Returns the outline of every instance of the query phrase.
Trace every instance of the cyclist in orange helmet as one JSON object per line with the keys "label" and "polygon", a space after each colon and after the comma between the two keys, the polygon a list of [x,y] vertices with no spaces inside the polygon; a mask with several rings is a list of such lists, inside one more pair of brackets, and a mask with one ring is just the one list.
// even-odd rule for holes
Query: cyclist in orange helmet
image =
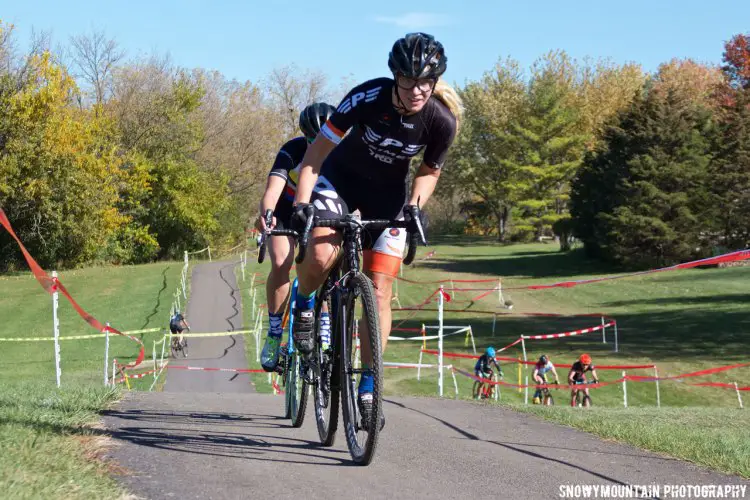
{"label": "cyclist in orange helmet", "polygon": [[[568,377],[568,381],[569,385],[586,384],[586,378],[585,373],[590,371],[594,383],[598,383],[598,378],[590,354],[582,354],[579,359],[571,367]],[[576,394],[579,389],[573,388],[571,391],[571,406],[575,406],[575,400]],[[589,394],[589,389],[583,389],[583,390],[588,397]]]}

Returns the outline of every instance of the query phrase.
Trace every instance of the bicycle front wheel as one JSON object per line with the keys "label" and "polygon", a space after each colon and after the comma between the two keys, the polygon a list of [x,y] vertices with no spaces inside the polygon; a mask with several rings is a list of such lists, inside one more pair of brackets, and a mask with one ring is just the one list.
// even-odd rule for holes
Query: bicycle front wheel
{"label": "bicycle front wheel", "polygon": [[[372,283],[363,273],[356,273],[348,281],[349,293],[342,298],[338,311],[338,320],[342,335],[339,336],[340,378],[342,397],[342,412],[347,444],[354,462],[360,465],[369,465],[373,459],[378,440],[382,410],[382,361],[380,331],[377,304]],[[358,383],[364,370],[358,365],[354,331],[355,327],[355,306],[358,297],[361,306],[361,322],[366,325],[372,354],[372,361],[368,367],[372,374],[374,381],[372,408],[369,418],[363,418],[358,408]]]}

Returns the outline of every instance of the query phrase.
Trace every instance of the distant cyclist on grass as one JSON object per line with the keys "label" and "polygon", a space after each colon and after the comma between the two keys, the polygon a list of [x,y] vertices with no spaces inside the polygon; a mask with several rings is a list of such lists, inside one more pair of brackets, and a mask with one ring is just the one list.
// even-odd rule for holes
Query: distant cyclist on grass
{"label": "distant cyclist on grass", "polygon": [[[541,355],[534,367],[532,377],[535,382],[539,384],[547,384],[546,373],[551,371],[553,373],[555,384],[559,384],[559,378],[555,368],[551,361],[547,355]],[[542,389],[537,389],[533,397],[533,404],[537,404],[541,403]]]}
{"label": "distant cyclist on grass", "polygon": [[[590,355],[588,354],[582,354],[579,359],[571,367],[568,377],[568,383],[572,386],[586,383],[586,372],[590,372],[594,383],[598,383],[598,377]],[[573,387],[571,391],[571,406],[575,406],[575,399],[578,388]],[[583,389],[586,396],[589,396],[589,388]]]}
{"label": "distant cyclist on grass", "polygon": [[[497,369],[498,373],[498,377],[502,377],[502,371],[495,357],[496,353],[494,347],[486,347],[485,353],[478,358],[474,368],[475,376],[482,379],[491,380],[493,375],[492,367],[489,365],[494,365]],[[474,399],[481,399],[482,390],[485,383],[481,381],[475,381],[475,388]]]}

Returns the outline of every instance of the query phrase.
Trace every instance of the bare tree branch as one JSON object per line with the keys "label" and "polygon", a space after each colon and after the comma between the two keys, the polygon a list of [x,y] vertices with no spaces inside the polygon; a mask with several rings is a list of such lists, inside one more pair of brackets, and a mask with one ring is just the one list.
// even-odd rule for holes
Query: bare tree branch
{"label": "bare tree branch", "polygon": [[95,31],[90,34],[86,34],[70,37],[70,43],[73,50],[72,61],[76,70],[75,76],[84,80],[90,87],[94,95],[94,104],[99,105],[105,103],[108,99],[112,92],[112,73],[118,62],[124,57],[125,53],[114,39],[108,39],[103,31]]}

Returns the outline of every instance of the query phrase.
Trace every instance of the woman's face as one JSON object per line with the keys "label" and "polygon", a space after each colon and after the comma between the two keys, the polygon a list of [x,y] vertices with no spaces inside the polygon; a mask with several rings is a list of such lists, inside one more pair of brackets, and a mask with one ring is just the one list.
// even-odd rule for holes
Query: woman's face
{"label": "woman's face", "polygon": [[427,79],[418,79],[408,78],[401,75],[396,75],[396,88],[401,102],[409,113],[415,113],[421,111],[433,92],[436,80],[431,78]]}

